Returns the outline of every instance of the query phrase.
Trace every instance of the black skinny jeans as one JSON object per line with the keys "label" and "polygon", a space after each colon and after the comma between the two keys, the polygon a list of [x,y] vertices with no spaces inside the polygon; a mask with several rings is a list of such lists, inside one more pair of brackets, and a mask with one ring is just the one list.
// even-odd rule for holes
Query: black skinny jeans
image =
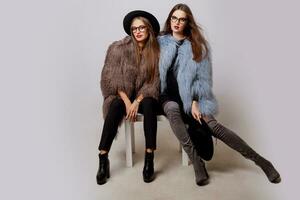
{"label": "black skinny jeans", "polygon": [[[103,150],[109,151],[111,147],[113,140],[117,133],[118,127],[126,113],[126,109],[125,104],[122,99],[116,98],[111,104],[107,115],[105,119],[100,142],[98,149]],[[158,103],[156,99],[149,97],[145,97],[140,103],[139,107],[138,112],[144,115],[144,131],[146,147],[147,148],[155,150],[156,148],[157,126],[157,117]]]}

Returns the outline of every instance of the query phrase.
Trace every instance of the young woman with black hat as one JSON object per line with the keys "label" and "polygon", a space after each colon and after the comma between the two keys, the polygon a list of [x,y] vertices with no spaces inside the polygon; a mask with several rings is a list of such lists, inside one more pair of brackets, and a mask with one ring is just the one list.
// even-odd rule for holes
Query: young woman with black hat
{"label": "young woman with black hat", "polygon": [[184,117],[188,118],[189,123],[197,124],[202,119],[204,123],[207,123],[212,132],[212,135],[222,141],[230,147],[244,156],[244,157],[253,161],[263,170],[270,182],[275,183],[279,183],[281,179],[279,174],[270,162],[257,153],[244,141],[235,133],[218,122],[214,117],[218,112],[217,103],[212,91],[212,73],[210,49],[207,42],[203,36],[200,29],[196,24],[190,8],[184,4],[176,4],[170,12],[166,21],[163,33],[158,39],[160,46],[160,59],[159,66],[161,85],[161,92],[163,96],[163,108],[169,120],[173,131],[177,136],[194,165],[196,176],[196,183],[199,185],[204,185],[208,183],[209,177],[205,168],[205,164],[195,153],[195,149],[191,141],[183,120],[181,119]]}
{"label": "young woman with black hat", "polygon": [[96,178],[98,184],[105,184],[110,175],[108,153],[111,147],[113,140],[117,133],[117,129],[124,117],[132,121],[136,120],[137,112],[143,113],[144,117],[145,151],[145,161],[143,171],[143,178],[145,182],[151,182],[154,178],[154,166],[153,162],[154,156],[154,151],[156,148],[157,122],[156,112],[159,89],[159,74],[158,70],[159,46],[156,37],[160,28],[158,21],[152,14],[139,10],[130,12],[126,15],[123,21],[124,30],[129,35],[119,41],[114,42],[109,46],[101,76],[101,88],[104,99],[103,108],[104,124],[100,143],[98,148],[100,152],[99,155],[99,167]]}

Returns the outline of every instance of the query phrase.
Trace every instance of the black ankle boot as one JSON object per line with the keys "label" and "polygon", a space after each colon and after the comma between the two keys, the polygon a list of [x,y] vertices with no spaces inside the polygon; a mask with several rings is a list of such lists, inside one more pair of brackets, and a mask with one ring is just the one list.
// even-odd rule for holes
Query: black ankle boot
{"label": "black ankle boot", "polygon": [[148,183],[154,180],[154,165],[153,161],[154,157],[154,153],[153,152],[149,153],[150,152],[145,152],[145,156],[143,172],[143,178],[144,182]]}
{"label": "black ankle boot", "polygon": [[107,178],[111,177],[110,176],[110,169],[109,171],[110,165],[108,157],[108,153],[104,154],[99,154],[99,166],[96,178],[97,182],[97,184],[101,185],[106,183],[107,182]]}

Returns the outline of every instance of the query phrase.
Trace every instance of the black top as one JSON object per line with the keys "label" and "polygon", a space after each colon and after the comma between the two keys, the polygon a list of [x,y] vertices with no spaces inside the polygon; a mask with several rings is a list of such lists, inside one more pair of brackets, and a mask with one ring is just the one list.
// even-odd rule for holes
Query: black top
{"label": "black top", "polygon": [[177,76],[178,64],[176,61],[176,59],[178,55],[178,48],[183,42],[183,40],[179,40],[181,41],[177,41],[176,45],[177,49],[175,56],[172,62],[171,66],[168,71],[167,74],[166,84],[167,84],[166,88],[160,95],[160,102],[162,105],[168,101],[173,101],[177,102],[180,106],[181,107],[183,107],[183,102],[182,104],[181,98],[179,92],[178,83],[176,78]]}

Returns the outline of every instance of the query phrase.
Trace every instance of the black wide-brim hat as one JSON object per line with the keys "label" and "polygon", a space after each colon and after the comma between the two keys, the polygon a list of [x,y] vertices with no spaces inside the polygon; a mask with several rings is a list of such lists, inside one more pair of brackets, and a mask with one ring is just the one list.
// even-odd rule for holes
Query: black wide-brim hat
{"label": "black wide-brim hat", "polygon": [[212,131],[205,121],[201,118],[200,117],[201,123],[201,125],[196,128],[198,129],[190,128],[189,126],[188,131],[190,137],[198,155],[203,159],[207,161],[211,160],[213,156],[214,152],[214,148],[213,141],[212,137],[213,133]]}
{"label": "black wide-brim hat", "polygon": [[143,17],[149,20],[149,21],[152,26],[153,30],[155,34],[155,35],[159,35],[158,34],[160,30],[160,26],[158,21],[155,16],[150,13],[149,13],[145,11],[139,10],[129,12],[124,18],[123,21],[123,25],[125,32],[129,35],[131,35],[131,26],[132,20],[136,17]]}

